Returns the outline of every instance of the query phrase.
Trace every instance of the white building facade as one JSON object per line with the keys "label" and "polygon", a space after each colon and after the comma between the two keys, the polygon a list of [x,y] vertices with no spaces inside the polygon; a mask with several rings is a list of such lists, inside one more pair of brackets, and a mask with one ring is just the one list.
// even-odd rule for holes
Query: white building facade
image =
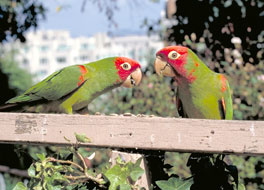
{"label": "white building facade", "polygon": [[150,36],[152,37],[136,35],[130,36],[110,37],[103,33],[97,34],[91,37],[81,37],[71,38],[69,31],[53,30],[48,30],[46,31],[29,32],[26,37],[27,40],[25,44],[16,44],[16,47],[19,47],[16,59],[23,69],[25,68],[32,73],[36,82],[43,79],[55,71],[67,66],[77,64],[82,64],[108,57],[115,56],[122,56],[131,58],[137,60],[144,67],[148,64],[146,58],[147,55],[151,50],[155,52],[164,46],[157,36]]}

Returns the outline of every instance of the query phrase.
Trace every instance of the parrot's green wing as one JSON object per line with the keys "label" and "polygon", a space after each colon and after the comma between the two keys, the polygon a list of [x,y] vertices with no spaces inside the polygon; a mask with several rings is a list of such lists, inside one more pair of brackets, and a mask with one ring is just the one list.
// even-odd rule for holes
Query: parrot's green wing
{"label": "parrot's green wing", "polygon": [[224,91],[222,96],[221,99],[218,100],[218,104],[221,117],[221,119],[223,119],[232,120],[233,114],[232,101],[230,89],[228,81],[226,79],[225,84],[226,86],[226,90]]}
{"label": "parrot's green wing", "polygon": [[189,118],[183,107],[182,101],[181,100],[179,96],[179,89],[177,89],[176,100],[176,106],[179,116],[181,116],[183,118]]}
{"label": "parrot's green wing", "polygon": [[20,103],[31,102],[41,100],[57,100],[75,91],[81,86],[83,82],[85,82],[83,75],[82,77],[83,72],[81,71],[85,69],[86,68],[82,65],[73,65],[75,66],[70,66],[56,72],[51,75],[42,81],[38,83],[26,91],[21,95],[13,98],[8,101],[7,103]]}

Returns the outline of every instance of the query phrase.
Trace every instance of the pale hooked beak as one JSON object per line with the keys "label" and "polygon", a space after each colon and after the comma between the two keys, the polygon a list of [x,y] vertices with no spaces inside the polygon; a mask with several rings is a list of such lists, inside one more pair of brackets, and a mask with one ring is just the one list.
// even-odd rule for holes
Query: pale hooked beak
{"label": "pale hooked beak", "polygon": [[133,86],[137,86],[140,82],[142,77],[142,73],[140,69],[141,68],[137,68],[136,70],[131,73],[123,83],[122,86],[128,88],[132,88]]}
{"label": "pale hooked beak", "polygon": [[158,75],[162,75],[170,77],[174,77],[176,76],[174,71],[172,67],[168,64],[166,60],[162,58],[162,56],[157,55],[155,60],[154,65],[155,70]]}

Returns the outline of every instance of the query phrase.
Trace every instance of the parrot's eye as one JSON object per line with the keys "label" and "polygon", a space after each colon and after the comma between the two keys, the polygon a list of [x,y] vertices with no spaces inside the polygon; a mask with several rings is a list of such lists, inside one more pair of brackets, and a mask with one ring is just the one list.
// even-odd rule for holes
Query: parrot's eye
{"label": "parrot's eye", "polygon": [[179,58],[180,54],[179,53],[175,51],[171,51],[168,55],[169,58],[175,60]]}
{"label": "parrot's eye", "polygon": [[125,70],[130,70],[131,69],[131,65],[129,63],[125,62],[126,63],[121,64],[121,67]]}

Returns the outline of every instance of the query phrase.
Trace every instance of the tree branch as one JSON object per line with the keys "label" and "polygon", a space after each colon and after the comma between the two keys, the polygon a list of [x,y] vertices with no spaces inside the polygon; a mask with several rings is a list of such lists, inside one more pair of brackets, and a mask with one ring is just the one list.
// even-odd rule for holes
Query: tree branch
{"label": "tree branch", "polygon": [[0,165],[0,172],[7,173],[21,177],[31,178],[30,177],[28,174],[27,170],[14,169],[7,167],[9,166]]}
{"label": "tree branch", "polygon": [[83,173],[84,170],[81,166],[71,161],[67,160],[59,160],[52,157],[50,157],[49,156],[48,161],[61,163],[64,164],[70,164],[75,166],[81,170]]}

